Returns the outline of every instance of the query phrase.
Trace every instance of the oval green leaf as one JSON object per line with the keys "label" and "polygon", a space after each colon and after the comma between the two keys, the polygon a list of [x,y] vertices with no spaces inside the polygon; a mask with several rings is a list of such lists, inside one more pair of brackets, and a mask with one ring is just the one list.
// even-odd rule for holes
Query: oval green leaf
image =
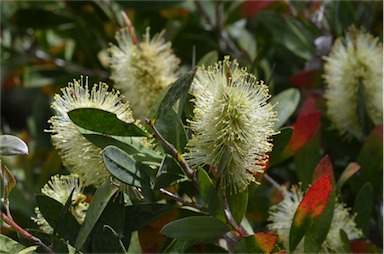
{"label": "oval green leaf", "polygon": [[85,219],[80,228],[75,244],[76,249],[81,249],[86,240],[93,228],[95,224],[101,215],[112,196],[116,193],[117,187],[113,185],[108,182],[106,182],[100,186],[93,197],[88,209]]}
{"label": "oval green leaf", "polygon": [[189,72],[183,75],[177,80],[175,81],[164,96],[161,102],[153,119],[155,120],[160,118],[168,112],[173,106],[176,102],[183,94],[187,93],[191,85],[195,75],[197,68],[195,67]]}
{"label": "oval green leaf", "polygon": [[229,226],[223,222],[215,218],[210,217],[206,216],[192,216],[173,221],[169,223],[162,228],[160,232],[165,235],[171,238],[184,239],[198,240],[213,239],[220,237],[224,234],[230,230]]}
{"label": "oval green leaf", "polygon": [[295,111],[300,101],[300,93],[298,89],[294,88],[289,88],[272,97],[270,101],[271,105],[275,105],[273,110],[277,111],[277,115],[278,121],[275,123],[274,130],[277,130],[284,125],[284,124]]}
{"label": "oval green leaf", "polygon": [[99,109],[95,108],[78,108],[68,112],[68,115],[73,122],[80,127],[89,130],[99,133],[108,135],[119,136],[147,136],[150,135],[133,123],[128,123],[121,120],[113,113]]}
{"label": "oval green leaf", "polygon": [[129,185],[141,188],[149,187],[149,181],[146,181],[145,177],[145,173],[141,171],[140,165],[129,155],[121,149],[114,146],[108,146],[102,150],[102,154],[103,160],[108,171],[115,177],[119,180]]}

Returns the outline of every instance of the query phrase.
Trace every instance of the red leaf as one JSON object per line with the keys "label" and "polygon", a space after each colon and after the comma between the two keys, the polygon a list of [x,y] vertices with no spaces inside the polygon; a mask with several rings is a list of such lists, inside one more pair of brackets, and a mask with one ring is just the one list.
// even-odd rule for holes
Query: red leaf
{"label": "red leaf", "polygon": [[276,234],[272,233],[257,232],[259,233],[255,233],[254,236],[261,250],[265,251],[267,253],[271,253],[275,246],[278,239],[278,237]]}
{"label": "red leaf", "polygon": [[242,5],[242,9],[244,14],[247,18],[252,16],[265,9],[275,1],[276,0],[268,0],[260,1],[246,0]]}
{"label": "red leaf", "polygon": [[306,99],[302,105],[297,115],[297,119],[299,119],[303,117],[312,113],[319,112],[320,112],[317,108],[315,102],[315,100],[311,97],[310,97]]}
{"label": "red leaf", "polygon": [[287,150],[286,152],[294,154],[300,150],[311,137],[319,126],[321,117],[321,112],[315,112],[304,116],[300,118],[294,123],[293,124],[294,130],[290,141],[285,150]]}
{"label": "red leaf", "polygon": [[382,253],[382,252],[379,247],[371,243],[366,240],[360,239],[356,240],[351,241],[350,246],[353,254],[354,253]]}
{"label": "red leaf", "polygon": [[312,179],[312,183],[316,181],[318,179],[325,174],[327,174],[330,178],[332,183],[334,183],[334,172],[332,163],[330,160],[328,155],[325,155],[321,160],[316,167],[315,171],[314,171]]}
{"label": "red leaf", "polygon": [[326,174],[325,174],[314,182],[314,183],[308,190],[296,211],[293,222],[296,225],[301,225],[303,221],[307,218],[313,219],[320,215],[325,207],[330,193],[332,189],[331,178]]}
{"label": "red leaf", "polygon": [[310,88],[315,82],[317,75],[319,71],[317,69],[314,69],[310,70],[302,70],[292,77],[291,77],[289,81],[296,87],[301,88]]}
{"label": "red leaf", "polygon": [[289,248],[291,252],[295,249],[301,240],[308,230],[314,219],[320,215],[323,211],[327,204],[328,199],[332,190],[332,186],[330,178],[326,173],[316,181],[314,183],[309,189],[303,198],[296,211],[293,220],[290,231]]}

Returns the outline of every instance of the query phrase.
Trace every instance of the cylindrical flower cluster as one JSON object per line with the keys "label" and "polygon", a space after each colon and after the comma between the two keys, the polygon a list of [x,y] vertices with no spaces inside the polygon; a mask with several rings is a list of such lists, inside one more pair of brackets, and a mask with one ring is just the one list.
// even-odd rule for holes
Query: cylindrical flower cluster
{"label": "cylindrical flower cluster", "polygon": [[111,78],[115,83],[115,88],[119,89],[129,101],[133,111],[134,117],[142,120],[147,116],[148,112],[155,101],[158,95],[163,89],[176,80],[180,60],[173,53],[170,42],[166,42],[163,38],[163,33],[157,34],[151,39],[148,27],[146,33],[143,37],[143,41],[136,44],[132,39],[129,30],[126,28],[117,32],[116,37],[117,45],[113,45],[109,48],[110,56]]}
{"label": "cylindrical flower cluster", "polygon": [[98,147],[86,139],[78,130],[76,126],[68,116],[69,111],[80,108],[96,108],[111,112],[117,115],[118,118],[128,123],[134,122],[131,110],[128,102],[122,103],[123,98],[118,91],[114,90],[108,91],[108,87],[104,82],[93,86],[90,92],[86,81],[84,86],[82,81],[73,80],[75,81],[62,89],[62,95],[55,95],[54,100],[51,107],[55,110],[55,114],[49,121],[51,129],[47,130],[53,134],[51,136],[53,145],[58,149],[64,165],[72,172],[78,174],[85,186],[91,185],[98,186],[107,181],[110,175],[105,166],[101,154],[102,150]]}
{"label": "cylindrical flower cluster", "polygon": [[376,125],[382,122],[383,116],[383,48],[378,38],[375,38],[363,29],[359,30],[353,26],[346,32],[345,37],[336,40],[328,57],[324,57],[325,62],[324,69],[324,77],[326,84],[325,96],[328,115],[333,124],[340,133],[348,138],[354,137],[358,139],[362,139],[365,131],[363,126],[369,126],[369,121]]}
{"label": "cylindrical flower cluster", "polygon": [[272,129],[277,116],[268,100],[270,96],[268,87],[261,81],[257,81],[255,76],[247,72],[245,68],[241,68],[235,59],[232,63],[228,56],[222,61],[220,61],[213,66],[205,67],[199,67],[192,85],[192,93],[195,97],[194,117],[190,122],[190,127],[193,133],[192,137],[187,145],[188,151],[186,157],[189,163],[195,168],[200,166],[209,165],[218,169],[218,175],[221,187],[235,193],[242,192],[251,182],[256,181],[255,174],[263,172],[268,159],[268,154],[272,149],[271,136],[276,132]]}

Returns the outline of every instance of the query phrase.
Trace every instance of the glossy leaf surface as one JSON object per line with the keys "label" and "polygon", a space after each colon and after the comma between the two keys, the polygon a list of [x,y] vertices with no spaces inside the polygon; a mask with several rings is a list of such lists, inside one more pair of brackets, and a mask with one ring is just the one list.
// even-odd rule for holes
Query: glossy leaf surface
{"label": "glossy leaf surface", "polygon": [[230,228],[226,224],[219,220],[211,217],[205,216],[192,216],[173,221],[168,224],[161,229],[161,233],[167,236],[172,238],[197,240],[212,239],[218,238],[230,230]]}
{"label": "glossy leaf surface", "polygon": [[73,122],[80,127],[89,130],[99,133],[104,134],[116,136],[149,136],[146,132],[133,123],[127,123],[121,120],[113,113],[99,109],[95,108],[78,108],[68,112],[68,115]]}
{"label": "glossy leaf surface", "polygon": [[173,106],[176,102],[183,94],[187,93],[191,85],[191,84],[196,72],[196,68],[194,68],[194,69],[187,73],[183,75],[177,80],[175,81],[164,96],[161,102],[153,119],[155,120],[160,118],[168,112]]}
{"label": "glossy leaf surface", "polygon": [[87,214],[80,228],[76,241],[75,246],[77,249],[81,249],[86,240],[88,236],[91,232],[95,224],[104,210],[108,202],[111,198],[117,191],[117,187],[112,185],[108,182],[106,182],[100,186],[93,197],[91,202],[89,206]]}
{"label": "glossy leaf surface", "polygon": [[28,154],[28,148],[25,142],[16,136],[4,134],[5,135],[0,135],[0,155],[8,156],[11,155],[23,155]]}
{"label": "glossy leaf surface", "polygon": [[293,220],[290,231],[289,248],[291,252],[296,249],[297,245],[305,234],[309,228],[314,218],[318,217],[323,211],[326,206],[328,199],[332,189],[331,179],[328,175],[324,175],[316,181],[308,190],[296,211]]}

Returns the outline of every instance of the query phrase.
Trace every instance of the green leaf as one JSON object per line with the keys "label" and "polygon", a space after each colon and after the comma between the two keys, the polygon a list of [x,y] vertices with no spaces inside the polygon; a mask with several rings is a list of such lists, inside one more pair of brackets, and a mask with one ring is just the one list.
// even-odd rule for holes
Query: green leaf
{"label": "green leaf", "polygon": [[316,180],[304,196],[297,209],[294,216],[290,231],[289,238],[289,248],[290,252],[294,251],[299,243],[306,233],[313,222],[313,220],[319,216],[324,210],[327,204],[332,189],[331,178],[326,174],[320,178]]}
{"label": "green leaf", "polygon": [[317,164],[321,158],[321,154],[319,153],[321,145],[321,139],[319,134],[316,132],[294,156],[295,168],[298,179],[301,181],[303,186],[308,186],[311,182],[312,176]]}
{"label": "green leaf", "polygon": [[191,85],[197,69],[196,68],[196,67],[189,72],[183,75],[177,80],[174,82],[165,95],[161,102],[153,119],[153,121],[155,121],[165,115],[172,107],[176,102],[183,94],[187,93]]}
{"label": "green leaf", "polygon": [[126,234],[124,232],[125,215],[124,206],[124,202],[122,197],[122,193],[120,193],[120,196],[116,198],[111,198],[102,213],[94,227],[92,233],[92,253],[126,253],[126,251],[129,247],[131,233],[130,232]]}
{"label": "green leaf", "polygon": [[164,138],[170,143],[174,145],[177,150],[181,153],[183,152],[188,140],[188,138],[182,123],[176,112],[172,108],[155,122],[155,127]]}
{"label": "green leaf", "polygon": [[373,197],[374,199],[373,189],[371,184],[370,183],[366,183],[360,190],[355,200],[355,202],[353,208],[353,214],[355,214],[356,212],[355,222],[358,228],[362,230],[364,235],[367,236],[368,234],[370,223],[370,219],[372,218],[372,214],[374,202]]}
{"label": "green leaf", "polygon": [[294,88],[289,88],[272,97],[270,101],[271,105],[274,105],[274,111],[277,111],[277,115],[278,121],[275,123],[274,130],[278,130],[280,127],[284,125],[291,115],[295,112],[300,101],[300,92],[298,89]]}
{"label": "green leaf", "polygon": [[29,8],[27,9],[20,9],[13,15],[12,20],[14,25],[20,28],[28,29],[26,28],[41,29],[56,28],[61,25],[68,25],[74,21],[65,16],[59,14],[55,11],[36,8]]}
{"label": "green leaf", "polygon": [[305,235],[304,244],[304,251],[307,253],[318,253],[322,244],[326,238],[330,228],[333,219],[336,193],[334,189],[330,193],[326,206],[321,214],[313,220],[313,222],[308,230]]}
{"label": "green leaf", "polygon": [[76,219],[74,217],[69,210],[64,207],[61,203],[47,196],[43,195],[36,195],[36,201],[41,212],[44,217],[54,230],[56,232],[61,236],[68,240],[72,244],[75,242],[80,226]]}
{"label": "green leaf", "polygon": [[211,215],[223,221],[225,220],[224,209],[223,211],[223,206],[220,201],[217,191],[208,174],[204,169],[200,168],[197,172],[198,185],[199,185],[201,197],[208,208],[208,209]]}
{"label": "green leaf", "polygon": [[28,148],[25,142],[16,136],[4,134],[5,135],[0,135],[0,155],[6,156],[13,155],[24,155],[28,154]]}
{"label": "green leaf", "polygon": [[298,24],[298,20],[296,20],[292,17],[288,17],[284,15],[270,11],[264,11],[259,13],[255,16],[255,20],[259,22],[272,34],[276,41],[283,45],[291,52],[302,59],[309,60],[313,57],[313,53],[315,48],[313,42],[317,35],[309,33],[305,29],[305,27],[300,24]]}
{"label": "green leaf", "polygon": [[378,197],[382,194],[383,182],[383,126],[382,124],[375,127],[368,136],[361,149],[355,162],[361,166],[359,173],[352,176],[349,181],[350,185],[355,192],[356,193],[369,181],[372,185],[374,193],[374,197]]}
{"label": "green leaf", "polygon": [[224,234],[230,230],[229,226],[218,219],[206,216],[193,216],[176,220],[169,223],[162,228],[160,232],[165,235],[171,238],[184,239],[196,240],[213,239],[220,237]]}
{"label": "green leaf", "polygon": [[132,232],[137,230],[153,222],[159,218],[165,215],[172,207],[172,205],[152,203],[147,204],[135,204],[125,207],[125,215],[126,219],[124,228],[125,232]]}
{"label": "green leaf", "polygon": [[86,240],[94,227],[94,226],[104,210],[112,196],[118,191],[117,187],[113,185],[108,182],[106,182],[100,186],[93,197],[88,209],[86,216],[81,226],[74,246],[80,250],[83,246]]}
{"label": "green leaf", "polygon": [[244,216],[247,209],[248,201],[248,189],[243,190],[245,191],[239,193],[227,195],[228,203],[231,212],[235,220],[238,224],[240,224]]}
{"label": "green leaf", "polygon": [[159,166],[162,160],[162,156],[157,153],[152,149],[148,147],[141,142],[137,138],[133,137],[106,136],[97,134],[90,134],[89,135],[87,131],[81,132],[85,138],[89,141],[102,149],[110,145],[115,146],[123,150],[134,158],[138,162],[145,164]]}
{"label": "green leaf", "polygon": [[196,242],[196,240],[182,239],[173,239],[173,240],[162,253],[186,253],[186,250]]}
{"label": "green leaf", "polygon": [[103,160],[108,171],[115,177],[119,180],[129,185],[141,188],[149,188],[150,186],[149,180],[146,176],[140,165],[129,155],[121,149],[114,146],[108,146],[102,150],[102,154]]}
{"label": "green leaf", "polygon": [[273,136],[273,142],[274,146],[270,155],[270,159],[269,166],[271,167],[276,165],[280,163],[289,157],[292,156],[292,153],[283,153],[284,149],[286,148],[290,141],[293,133],[293,128],[291,127],[284,127],[278,131],[280,131],[280,133],[278,134]]}
{"label": "green leaf", "polygon": [[171,156],[167,154],[164,158],[159,169],[156,177],[154,189],[158,189],[171,186],[181,182],[187,181],[188,179],[184,172],[177,161]]}
{"label": "green leaf", "polygon": [[235,249],[235,253],[271,253],[275,246],[278,239],[278,237],[276,234],[270,233],[259,232],[254,234],[243,238],[236,244]]}
{"label": "green leaf", "polygon": [[99,109],[95,108],[78,108],[68,112],[68,115],[73,122],[80,127],[89,130],[99,133],[108,135],[119,136],[149,136],[146,132],[133,123],[127,123],[121,120],[113,113]]}
{"label": "green leaf", "polygon": [[[10,254],[19,253],[22,251],[26,249],[26,247],[25,246],[10,238],[2,234],[0,234],[0,253]],[[37,246],[31,246],[30,252],[23,252],[26,253],[35,253],[37,252],[33,252],[37,249]]]}
{"label": "green leaf", "polygon": [[212,50],[207,53],[198,61],[197,65],[200,66],[202,65],[207,66],[214,65],[218,60],[218,52],[216,50]]}
{"label": "green leaf", "polygon": [[254,34],[250,33],[246,28],[242,29],[241,30],[238,40],[239,45],[241,49],[247,53],[250,59],[250,60],[254,60],[256,58],[257,54],[257,45],[256,40]]}

